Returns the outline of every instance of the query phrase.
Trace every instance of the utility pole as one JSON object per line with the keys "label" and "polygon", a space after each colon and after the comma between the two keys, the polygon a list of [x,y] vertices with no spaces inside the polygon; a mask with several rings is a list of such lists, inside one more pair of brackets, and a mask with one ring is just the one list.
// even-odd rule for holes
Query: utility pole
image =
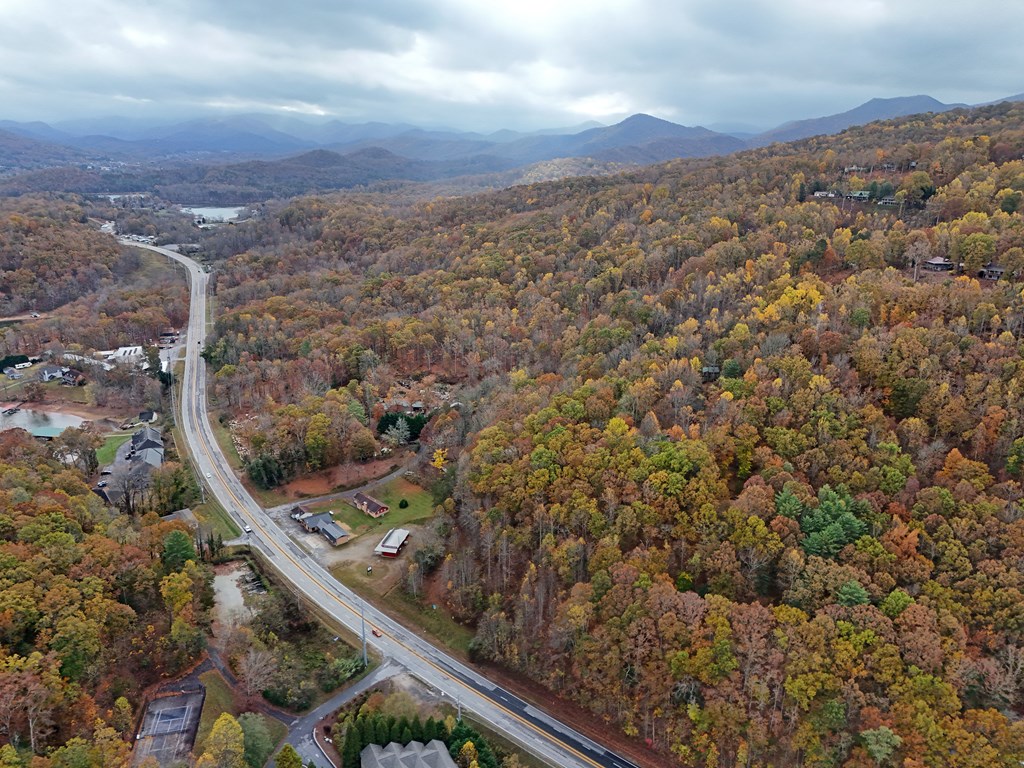
{"label": "utility pole", "polygon": [[364,600],[360,597],[360,610],[361,628],[362,650],[362,657],[364,668],[368,666],[366,635],[364,612]]}

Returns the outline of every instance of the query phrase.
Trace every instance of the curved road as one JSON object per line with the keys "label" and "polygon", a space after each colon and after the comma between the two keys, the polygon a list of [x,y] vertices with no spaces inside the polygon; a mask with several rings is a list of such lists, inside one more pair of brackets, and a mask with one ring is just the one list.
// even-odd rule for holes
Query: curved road
{"label": "curved road", "polygon": [[200,355],[206,332],[206,297],[208,276],[195,261],[168,249],[121,240],[124,245],[149,249],[185,265],[192,290],[184,374],[180,402],[179,424],[191,450],[196,467],[214,496],[237,522],[252,526],[251,545],[259,548],[277,573],[341,624],[359,636],[362,612],[367,624],[379,628],[384,634],[377,638],[367,631],[367,640],[378,653],[404,666],[413,676],[473,713],[519,746],[552,765],[562,768],[637,768],[634,764],[577,732],[490,681],[381,612],[341,584],[298,547],[283,530],[274,523],[238,480],[214,438],[206,409],[207,373]]}

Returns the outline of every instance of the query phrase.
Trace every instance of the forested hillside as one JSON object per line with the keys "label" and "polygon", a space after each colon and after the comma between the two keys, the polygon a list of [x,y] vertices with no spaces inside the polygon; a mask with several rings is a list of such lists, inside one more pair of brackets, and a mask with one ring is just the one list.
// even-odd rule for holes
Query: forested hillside
{"label": "forested hillside", "polygon": [[[52,451],[20,429],[0,432],[0,742],[0,765],[75,766],[122,768],[129,764],[129,743],[144,687],[187,666],[203,646],[202,623],[211,600],[207,567],[198,563],[185,524],[161,522],[155,515],[140,519],[120,515],[105,506],[89,488],[84,474],[53,457],[70,449],[73,438],[51,442]],[[11,745],[21,746],[23,761]]]}
{"label": "forested hillside", "polygon": [[[1024,670],[1024,488],[1024,425],[1021,276],[1024,269],[1024,115],[1019,104],[875,124],[841,134],[719,159],[678,162],[615,178],[584,178],[396,209],[377,198],[297,201],[248,231],[268,243],[225,261],[215,286],[221,311],[208,355],[220,394],[242,412],[334,395],[337,430],[325,429],[309,406],[278,412],[288,423],[265,448],[309,461],[307,430],[342,436],[355,398],[368,406],[396,377],[433,371],[463,385],[463,412],[449,411],[425,432],[461,451],[448,514],[448,554],[437,573],[451,609],[477,624],[475,651],[541,681],[680,765],[1015,766],[1024,758],[1024,727],[1018,722]],[[832,189],[893,197],[889,207],[811,195]],[[963,263],[966,274],[929,274],[921,265],[935,257]],[[992,260],[1009,270],[1000,282],[978,280],[976,271]]]}
{"label": "forested hillside", "polygon": [[103,280],[112,278],[122,259],[121,250],[113,239],[96,231],[88,222],[82,208],[74,203],[62,201],[27,200],[23,201],[7,201],[0,209],[0,317],[32,310],[50,310],[98,288]]}

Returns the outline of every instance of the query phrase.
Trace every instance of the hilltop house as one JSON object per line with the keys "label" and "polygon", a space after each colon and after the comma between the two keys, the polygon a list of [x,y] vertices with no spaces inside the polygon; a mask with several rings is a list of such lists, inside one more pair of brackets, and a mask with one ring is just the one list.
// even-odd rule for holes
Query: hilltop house
{"label": "hilltop house", "polygon": [[353,498],[353,503],[356,508],[373,518],[378,518],[383,516],[389,511],[389,507],[364,493],[358,491]]}
{"label": "hilltop house", "polygon": [[980,269],[977,276],[982,279],[995,280],[999,280],[1005,275],[1006,269],[1000,266],[990,263]]}
{"label": "hilltop house", "polygon": [[937,256],[929,259],[923,263],[923,269],[930,271],[952,271],[954,267],[952,261],[946,258]]}

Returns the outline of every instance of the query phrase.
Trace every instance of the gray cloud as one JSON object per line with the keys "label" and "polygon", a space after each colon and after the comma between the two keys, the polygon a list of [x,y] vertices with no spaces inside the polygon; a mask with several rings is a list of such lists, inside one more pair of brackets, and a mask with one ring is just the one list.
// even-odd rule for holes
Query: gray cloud
{"label": "gray cloud", "polygon": [[926,93],[944,101],[980,102],[1024,91],[1024,55],[1017,39],[1024,28],[1024,4],[977,0],[969,8],[952,0],[747,0],[491,0],[379,0],[358,2],[333,0],[159,0],[0,0],[0,118],[48,120],[89,115],[186,116],[208,112],[292,111],[324,114],[348,121],[384,120],[485,129],[572,124],[587,119],[611,121],[642,110],[690,125],[729,121],[763,125],[846,110],[869,98]]}

